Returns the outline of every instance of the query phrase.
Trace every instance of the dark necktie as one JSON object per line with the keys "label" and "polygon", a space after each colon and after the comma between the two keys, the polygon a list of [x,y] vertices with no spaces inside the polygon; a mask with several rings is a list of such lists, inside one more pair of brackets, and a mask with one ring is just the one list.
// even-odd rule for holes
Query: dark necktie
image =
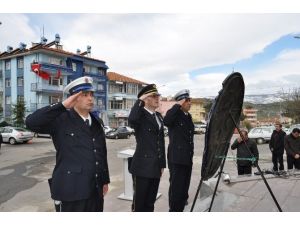
{"label": "dark necktie", "polygon": [[87,119],[86,118],[85,123],[89,128],[90,124],[89,126],[89,120]]}

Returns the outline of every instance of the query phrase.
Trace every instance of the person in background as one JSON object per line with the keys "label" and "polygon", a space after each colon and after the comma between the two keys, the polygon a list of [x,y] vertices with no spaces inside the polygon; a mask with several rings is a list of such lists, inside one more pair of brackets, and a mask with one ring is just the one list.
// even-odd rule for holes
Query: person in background
{"label": "person in background", "polygon": [[288,171],[291,175],[293,172],[293,170],[294,168],[299,170],[300,168],[300,139],[299,135],[300,133],[300,129],[298,128],[294,128],[291,134],[285,136],[284,143],[284,147],[286,151],[287,159],[287,163]]}
{"label": "person in background", "polygon": [[[245,141],[243,141],[242,137],[237,138],[231,146],[232,151],[233,150],[237,149],[237,157],[238,175],[247,175],[252,174],[252,166],[255,166],[258,161],[259,157],[259,155],[256,142],[248,138],[248,133],[246,130],[242,130],[241,133]],[[252,158],[255,157],[255,161],[251,161]]]}
{"label": "person in background", "polygon": [[270,148],[272,154],[273,170],[276,174],[278,171],[278,162],[279,164],[279,170],[282,172],[284,169],[283,157],[284,151],[284,139],[286,135],[286,134],[282,129],[282,124],[278,123],[275,124],[275,129],[272,134],[271,137],[269,144],[269,148]]}

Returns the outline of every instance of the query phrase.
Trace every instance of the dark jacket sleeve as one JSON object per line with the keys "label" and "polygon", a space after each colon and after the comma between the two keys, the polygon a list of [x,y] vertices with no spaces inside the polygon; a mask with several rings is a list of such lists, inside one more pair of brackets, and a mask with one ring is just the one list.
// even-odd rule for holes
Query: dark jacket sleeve
{"label": "dark jacket sleeve", "polygon": [[250,149],[252,153],[256,159],[256,164],[258,162],[259,158],[259,154],[258,150],[257,145],[253,140],[252,142],[251,149]]}
{"label": "dark jacket sleeve", "polygon": [[141,119],[140,120],[142,114],[142,110],[145,104],[143,100],[138,99],[135,103],[130,112],[128,119],[129,123],[131,127],[136,128],[138,125],[139,127],[140,122],[142,122]]}
{"label": "dark jacket sleeve", "polygon": [[231,149],[234,150],[238,147],[239,143],[238,144],[237,138],[231,146]]}
{"label": "dark jacket sleeve", "polygon": [[284,138],[284,147],[286,151],[287,155],[289,155],[293,157],[295,156],[295,153],[291,150],[289,138],[289,135],[286,135]]}
{"label": "dark jacket sleeve", "polygon": [[26,123],[26,127],[32,131],[40,133],[52,134],[54,132],[55,126],[55,121],[60,114],[67,111],[66,110],[66,109],[61,102],[60,103],[56,103],[52,105],[44,107],[27,116],[25,123]]}
{"label": "dark jacket sleeve", "polygon": [[274,149],[274,131],[271,136],[271,138],[269,144],[269,149],[271,149],[269,150]]}
{"label": "dark jacket sleeve", "polygon": [[165,116],[163,121],[164,123],[164,125],[168,126],[166,127],[171,127],[173,124],[176,118],[176,114],[177,114],[181,107],[181,105],[177,104],[175,104],[172,108],[168,110]]}

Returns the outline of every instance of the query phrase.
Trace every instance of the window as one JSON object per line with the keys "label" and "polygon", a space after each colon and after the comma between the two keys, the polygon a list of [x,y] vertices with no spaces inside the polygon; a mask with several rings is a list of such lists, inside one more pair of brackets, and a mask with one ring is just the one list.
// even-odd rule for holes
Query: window
{"label": "window", "polygon": [[24,96],[22,95],[18,95],[17,97],[17,101],[20,102],[20,101],[24,102]]}
{"label": "window", "polygon": [[11,96],[6,96],[5,99],[5,103],[6,105],[10,105],[11,103]]}
{"label": "window", "polygon": [[84,72],[89,73],[91,72],[91,67],[86,65],[84,65]]}
{"label": "window", "polygon": [[125,104],[125,109],[131,109],[133,106],[135,102],[135,100],[131,99],[126,99]]}
{"label": "window", "polygon": [[59,65],[63,65],[63,60],[59,58],[53,57],[49,57],[49,62],[50,64]]}
{"label": "window", "polygon": [[73,71],[77,71],[77,64],[73,62],[72,63],[72,69]]}
{"label": "window", "polygon": [[99,75],[103,75],[104,76],[105,75],[105,71],[103,70],[104,69],[98,68],[98,73]]}
{"label": "window", "polygon": [[11,69],[11,65],[10,61],[6,61],[5,64],[5,70],[10,70]]}
{"label": "window", "polygon": [[114,101],[109,101],[110,110],[111,109],[122,109],[123,103],[123,101],[113,100]]}
{"label": "window", "polygon": [[110,83],[109,86],[109,93],[123,93],[123,84]]}
{"label": "window", "polygon": [[56,103],[61,101],[61,97],[59,96],[49,96],[49,104],[51,104]]}
{"label": "window", "polygon": [[11,80],[9,79],[5,79],[5,87],[10,87],[11,85]]}
{"label": "window", "polygon": [[101,83],[97,83],[97,90],[102,91],[104,90],[104,85]]}
{"label": "window", "polygon": [[17,80],[17,86],[21,87],[24,86],[24,78],[22,77],[18,77]]}
{"label": "window", "polygon": [[137,95],[138,93],[138,86],[135,84],[128,83],[127,86],[127,92],[128,94]]}
{"label": "window", "polygon": [[56,86],[63,85],[63,79],[62,78],[58,79],[54,78],[50,76],[49,81],[49,85],[55,85]]}
{"label": "window", "polygon": [[97,105],[101,107],[103,106],[103,99],[102,98],[98,98],[97,101]]}
{"label": "window", "polygon": [[20,69],[24,68],[24,62],[23,58],[19,58],[18,60],[17,58],[17,68]]}

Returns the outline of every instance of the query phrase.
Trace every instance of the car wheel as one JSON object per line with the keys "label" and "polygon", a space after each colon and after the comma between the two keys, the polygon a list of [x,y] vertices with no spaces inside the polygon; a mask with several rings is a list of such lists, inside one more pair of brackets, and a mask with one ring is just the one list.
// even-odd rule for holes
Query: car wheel
{"label": "car wheel", "polygon": [[115,139],[118,139],[119,138],[117,134],[115,137]]}
{"label": "car wheel", "polygon": [[10,138],[9,141],[10,144],[12,145],[16,144],[16,139],[14,138]]}
{"label": "car wheel", "polygon": [[256,140],[257,144],[263,144],[264,143],[264,139],[263,138],[259,138]]}

